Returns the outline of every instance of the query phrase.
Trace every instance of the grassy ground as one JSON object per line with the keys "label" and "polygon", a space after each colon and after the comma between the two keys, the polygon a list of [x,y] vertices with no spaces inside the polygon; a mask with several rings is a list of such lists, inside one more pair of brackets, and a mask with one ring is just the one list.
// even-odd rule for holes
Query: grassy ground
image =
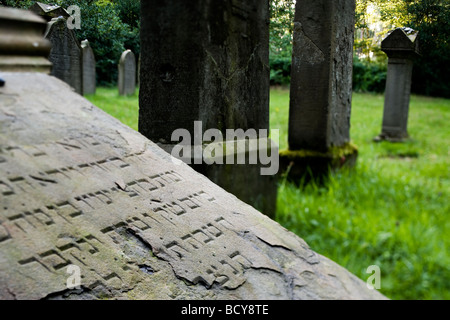
{"label": "grassy ground", "polygon": [[[377,264],[381,269],[381,292],[393,299],[450,299],[450,256],[448,252],[450,241],[450,202],[450,149],[449,145],[450,129],[450,100],[412,96],[409,127],[410,141],[400,144],[371,142],[373,138],[380,133],[383,108],[383,95],[354,94],[351,133],[353,141],[359,147],[360,155],[355,170],[341,172],[333,176],[326,188],[313,185],[300,189],[282,181],[279,190],[277,221],[307,241],[314,250],[332,259],[364,280],[368,280],[367,267]],[[99,88],[97,94],[88,99],[132,128],[137,129],[138,107],[137,96],[125,98],[117,96],[117,90]],[[280,129],[280,148],[287,148],[287,131],[289,91],[281,89],[273,89],[271,93],[271,129]]]}

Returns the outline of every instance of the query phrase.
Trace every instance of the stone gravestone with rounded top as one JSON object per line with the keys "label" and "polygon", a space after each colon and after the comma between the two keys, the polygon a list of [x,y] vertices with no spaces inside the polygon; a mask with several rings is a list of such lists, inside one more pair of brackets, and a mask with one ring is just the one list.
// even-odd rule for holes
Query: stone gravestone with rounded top
{"label": "stone gravestone with rounded top", "polygon": [[134,53],[130,50],[126,50],[122,55],[120,59],[118,68],[119,68],[118,80],[119,94],[122,95],[131,95],[135,94],[136,88],[136,59]]}
{"label": "stone gravestone with rounded top", "polygon": [[82,50],[82,60],[83,70],[82,74],[83,80],[83,94],[86,95],[91,94],[95,94],[96,90],[96,62],[94,53],[90,45],[88,40],[84,40],[81,44]]}

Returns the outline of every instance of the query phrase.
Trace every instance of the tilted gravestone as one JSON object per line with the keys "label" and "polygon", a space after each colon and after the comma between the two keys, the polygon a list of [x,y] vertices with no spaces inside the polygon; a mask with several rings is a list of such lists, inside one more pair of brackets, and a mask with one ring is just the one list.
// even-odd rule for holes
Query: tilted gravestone
{"label": "tilted gravestone", "polygon": [[[173,141],[172,136],[176,129],[186,129],[192,137],[199,135],[201,140],[204,133],[211,129],[218,129],[225,138],[226,130],[269,130],[269,96],[270,92],[269,49],[269,2],[265,0],[241,0],[208,2],[203,0],[187,1],[142,1],[141,46],[142,55],[140,81],[140,102],[139,131],[145,136],[160,144],[170,153],[177,141]],[[223,164],[205,165],[199,156],[200,164],[196,162],[195,169],[238,197],[271,216],[275,213],[277,183],[276,176],[260,176],[260,165],[231,165]],[[196,132],[195,122],[202,122],[200,132]],[[203,143],[207,145],[210,141],[200,141],[196,146]]]}
{"label": "tilted gravestone", "polygon": [[350,143],[350,124],[352,92],[353,43],[354,33],[355,0],[297,0],[296,5],[296,10],[294,22],[294,37],[291,79],[289,126],[289,150],[281,153],[284,164],[293,164],[291,173],[303,174],[308,166],[319,173],[331,166],[338,167],[347,161],[354,161],[357,153],[355,148]]}
{"label": "tilted gravestone", "polygon": [[311,250],[304,241],[242,202],[184,164],[174,159],[153,143],[94,106],[60,80],[42,73],[3,73],[6,84],[0,91],[0,299],[272,299],[384,299],[380,293],[368,289],[365,283],[338,265]]}
{"label": "tilted gravestone", "polygon": [[419,48],[418,31],[408,28],[398,28],[391,31],[382,42],[381,48],[388,56],[388,69],[385,96],[385,101],[382,132],[375,140],[402,141],[409,137],[408,132],[408,122],[412,75],[414,58],[419,54]]}
{"label": "tilted gravestone", "polygon": [[45,36],[52,44],[52,48],[48,59],[53,63],[53,67],[51,73],[54,76],[70,85],[77,93],[81,94],[83,93],[82,76],[82,53],[80,45],[73,30],[69,29],[67,26],[67,20],[63,18],[54,18],[49,22]]}
{"label": "tilted gravestone", "polygon": [[84,40],[81,44],[82,52],[82,70],[83,90],[83,94],[85,95],[96,94],[96,62],[94,53],[90,45],[88,40]]}
{"label": "tilted gravestone", "polygon": [[29,9],[29,10],[45,19],[49,22],[54,18],[62,17],[66,19],[70,16],[68,12],[63,8],[57,5],[52,4],[48,4],[37,2],[36,1]]}
{"label": "tilted gravestone", "polygon": [[136,88],[136,59],[134,54],[131,50],[127,50],[122,53],[119,63],[118,70],[119,68],[118,78],[119,95],[131,95],[135,94]]}

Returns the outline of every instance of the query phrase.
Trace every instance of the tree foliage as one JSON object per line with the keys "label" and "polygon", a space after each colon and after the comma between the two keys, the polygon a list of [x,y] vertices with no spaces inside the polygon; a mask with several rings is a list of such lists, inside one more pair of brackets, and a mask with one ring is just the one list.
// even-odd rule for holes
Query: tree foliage
{"label": "tree foliage", "polygon": [[270,67],[271,71],[270,75],[271,79],[271,84],[279,84],[286,85],[290,83],[291,64],[292,52],[293,30],[293,26],[295,11],[295,0],[270,0],[270,7],[271,20],[270,27]]}

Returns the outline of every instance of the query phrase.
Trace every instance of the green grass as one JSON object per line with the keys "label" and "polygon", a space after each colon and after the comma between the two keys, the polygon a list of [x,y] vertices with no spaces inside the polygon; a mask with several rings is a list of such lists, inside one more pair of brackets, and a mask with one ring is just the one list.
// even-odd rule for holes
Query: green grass
{"label": "green grass", "polygon": [[[448,251],[450,240],[450,200],[450,148],[449,144],[450,130],[450,100],[413,96],[411,100],[409,131],[411,139],[404,143],[375,143],[371,140],[380,133],[384,99],[382,95],[354,94],[353,102],[351,135],[353,141],[359,148],[360,155],[356,169],[342,171],[332,176],[326,188],[312,184],[300,189],[282,180],[278,198],[277,221],[306,240],[314,250],[344,266],[363,280],[367,280],[370,275],[365,272],[370,265],[378,265],[381,269],[381,292],[393,299],[450,299],[450,258]],[[129,98],[118,97],[117,90],[100,88],[95,96],[87,97],[93,103],[131,127],[137,130],[138,112],[137,95]],[[280,129],[280,149],[287,149],[287,135],[289,107],[289,91],[274,88],[271,92],[271,129]]]}
{"label": "green grass", "polygon": [[90,102],[116,118],[133,129],[137,131],[138,127],[139,104],[138,101],[139,93],[137,89],[135,95],[129,96],[120,96],[117,88],[109,88],[101,87],[96,89],[96,94],[85,96]]}

